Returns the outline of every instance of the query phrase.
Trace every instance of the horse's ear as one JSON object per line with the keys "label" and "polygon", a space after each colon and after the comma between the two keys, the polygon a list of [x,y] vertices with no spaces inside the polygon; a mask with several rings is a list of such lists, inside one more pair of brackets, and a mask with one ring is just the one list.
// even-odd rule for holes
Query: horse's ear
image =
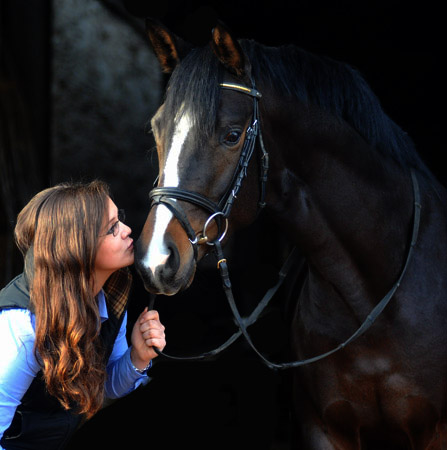
{"label": "horse's ear", "polygon": [[212,32],[212,36],[211,47],[221,63],[222,63],[227,70],[239,76],[243,76],[247,71],[247,63],[245,55],[240,45],[237,40],[233,38],[227,27],[221,22],[218,23]]}
{"label": "horse's ear", "polygon": [[156,20],[151,18],[146,18],[145,22],[147,34],[150,40],[155,53],[161,65],[164,72],[168,74],[172,72],[183,57],[191,50],[192,46],[174,34]]}

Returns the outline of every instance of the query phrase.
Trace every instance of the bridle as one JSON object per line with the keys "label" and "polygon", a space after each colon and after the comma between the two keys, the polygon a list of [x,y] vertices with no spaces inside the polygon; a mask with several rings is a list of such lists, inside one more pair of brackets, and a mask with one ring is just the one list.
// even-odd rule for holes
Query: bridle
{"label": "bridle", "polygon": [[[239,160],[228,188],[217,203],[199,193],[190,191],[176,187],[156,187],[150,191],[151,208],[156,205],[163,205],[169,209],[183,227],[193,248],[195,261],[197,260],[198,246],[205,244],[213,246],[222,255],[220,243],[226,235],[228,228],[228,218],[235,200],[241,188],[243,180],[247,175],[247,169],[253,155],[257,138],[259,139],[260,159],[260,193],[258,205],[260,210],[265,207],[266,184],[269,165],[269,156],[265,149],[260,128],[259,111],[259,100],[263,97],[252,82],[252,88],[232,83],[220,83],[219,88],[236,91],[249,96],[253,98],[253,108],[251,124],[247,128],[244,141]],[[294,259],[291,254],[280,272],[277,283],[267,291],[264,297],[249,317],[245,319],[246,326],[253,324],[260,315],[281,285],[292,265]],[[200,237],[197,236],[181,206],[175,200],[185,201],[198,206],[207,211],[211,214],[205,223]],[[216,349],[194,356],[179,357],[169,355],[155,348],[157,353],[169,359],[192,361],[210,359],[228,347],[240,337],[242,333],[239,329],[229,339]],[[217,239],[212,240],[207,237],[207,228],[214,219],[217,223],[218,229]],[[218,267],[223,266],[226,261],[223,256],[218,259]],[[150,308],[152,309],[156,295],[151,295]]]}
{"label": "bridle", "polygon": [[[224,344],[213,350],[196,356],[180,357],[169,355],[154,347],[157,353],[169,359],[186,361],[210,359],[228,347],[242,335],[253,350],[270,369],[285,369],[303,366],[323,359],[344,348],[367,331],[386,307],[399,287],[410,263],[418,237],[421,210],[419,186],[415,173],[411,170],[414,200],[413,227],[411,240],[406,260],[398,280],[388,292],[374,308],[361,325],[347,340],[328,352],[307,359],[279,364],[271,362],[260,353],[253,343],[247,331],[248,327],[253,324],[262,313],[282,284],[289,271],[296,261],[296,247],[290,253],[279,273],[278,279],[275,285],[269,289],[250,316],[245,318],[241,316],[235,303],[226,259],[223,254],[221,243],[228,229],[228,217],[234,202],[241,188],[242,182],[247,174],[247,168],[253,154],[257,137],[259,137],[261,155],[260,194],[259,207],[263,208],[265,204],[265,187],[267,179],[268,165],[268,154],[265,149],[260,128],[258,100],[262,97],[252,81],[252,89],[237,84],[221,83],[220,88],[233,90],[251,96],[253,100],[253,110],[252,123],[247,129],[245,139],[238,164],[229,187],[217,204],[201,194],[174,187],[156,187],[148,194],[152,202],[151,206],[163,204],[173,213],[184,229],[193,247],[195,260],[197,259],[197,246],[205,243],[213,246],[218,261],[216,266],[220,271],[223,289],[232,312],[239,329]],[[205,224],[200,239],[194,232],[185,214],[178,203],[172,200],[182,200],[199,206],[211,213]],[[218,237],[212,241],[206,235],[207,228],[212,220],[216,220],[218,227]],[[153,294],[150,303],[150,309],[152,309],[155,299]],[[222,230],[222,219],[225,219],[225,226]]]}
{"label": "bridle", "polygon": [[[241,188],[243,179],[247,176],[247,169],[254,152],[257,137],[259,137],[261,155],[260,194],[259,207],[263,208],[265,204],[265,189],[269,163],[268,154],[265,150],[259,123],[259,108],[258,101],[262,97],[253,84],[251,89],[241,85],[229,83],[221,83],[220,88],[240,92],[253,98],[253,107],[252,120],[245,133],[245,138],[238,163],[229,186],[217,204],[201,194],[176,187],[157,187],[151,190],[149,194],[151,201],[151,208],[156,205],[162,204],[168,208],[180,223],[185,231],[193,247],[195,260],[197,260],[198,246],[202,244],[214,245],[214,241],[209,239],[206,233],[208,227],[214,219],[218,225],[218,241],[221,242],[225,236],[228,229],[228,218],[235,200]],[[192,228],[186,215],[180,205],[174,200],[180,200],[197,205],[211,214],[205,223],[201,236],[199,238]]]}

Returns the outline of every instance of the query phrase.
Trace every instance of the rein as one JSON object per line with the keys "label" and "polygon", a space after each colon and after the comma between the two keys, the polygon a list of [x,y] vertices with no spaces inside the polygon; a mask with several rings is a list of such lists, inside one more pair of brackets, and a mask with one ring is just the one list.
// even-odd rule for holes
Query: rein
{"label": "rein", "polygon": [[388,304],[393,297],[396,291],[400,285],[409,265],[417,241],[420,221],[420,213],[421,207],[419,185],[415,173],[411,170],[411,175],[413,184],[414,202],[414,213],[412,237],[405,264],[397,281],[390,290],[373,309],[359,328],[347,340],[328,352],[303,360],[279,364],[274,363],[270,361],[261,354],[254,345],[247,331],[246,319],[241,317],[234,300],[226,260],[224,259],[220,243],[217,241],[215,247],[217,258],[221,258],[218,264],[220,271],[224,290],[229,304],[238,325],[240,331],[243,335],[252,349],[270,369],[285,369],[298,367],[318,361],[325,358],[342,349],[366,332],[372,325]]}
{"label": "rein", "polygon": [[[205,243],[213,246],[218,261],[217,266],[221,275],[222,285],[229,305],[239,329],[229,339],[216,349],[195,356],[179,357],[169,355],[154,347],[156,353],[168,359],[192,361],[210,359],[228,347],[242,335],[253,350],[267,367],[274,370],[298,367],[321,360],[344,348],[367,331],[389,303],[400,285],[410,263],[418,237],[421,209],[419,184],[413,169],[411,172],[414,200],[413,227],[411,241],[406,260],[398,280],[388,292],[373,309],[359,328],[345,341],[330,351],[307,359],[279,364],[271,362],[260,353],[253,343],[246,329],[255,322],[282,284],[294,262],[296,249],[294,248],[280,270],[277,283],[267,291],[263,298],[249,317],[242,318],[234,300],[227,262],[222,250],[221,242],[226,233],[228,226],[228,218],[233,204],[241,187],[242,182],[247,174],[247,168],[253,153],[257,136],[259,136],[261,152],[261,188],[259,205],[262,209],[265,205],[265,185],[267,180],[268,162],[268,154],[265,150],[259,125],[258,99],[262,96],[255,88],[253,83],[252,89],[240,85],[221,83],[220,88],[234,90],[253,97],[253,118],[252,123],[248,128],[238,164],[231,183],[225,194],[217,204],[201,194],[174,187],[156,187],[148,194],[152,202],[151,206],[162,204],[168,208],[182,225],[193,247],[195,260],[197,257],[197,246]],[[190,225],[186,215],[175,200],[182,200],[199,206],[212,213],[203,228],[202,237],[198,237]],[[212,220],[216,220],[218,225],[218,238],[211,242],[206,235],[206,228]],[[156,295],[152,295],[149,306],[152,310]],[[225,219],[225,228],[222,232],[221,217]]]}
{"label": "rein", "polygon": [[[198,355],[190,356],[175,356],[167,354],[154,347],[155,352],[159,355],[171,360],[186,361],[192,361],[209,360],[227,348],[241,336],[248,327],[256,322],[282,284],[294,263],[296,254],[296,248],[294,248],[283,265],[278,275],[278,279],[275,285],[270,288],[256,307],[248,317],[244,318],[239,317],[239,320],[243,322],[244,326],[244,331],[239,325],[239,329],[235,332],[221,345],[213,350]],[[152,294],[148,309],[153,309],[156,295]],[[216,244],[220,249],[220,244],[217,240]],[[222,261],[218,266],[222,265]]]}

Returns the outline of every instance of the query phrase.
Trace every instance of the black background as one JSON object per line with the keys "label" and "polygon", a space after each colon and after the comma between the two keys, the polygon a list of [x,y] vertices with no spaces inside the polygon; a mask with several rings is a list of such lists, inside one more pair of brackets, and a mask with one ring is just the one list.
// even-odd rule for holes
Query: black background
{"label": "black background", "polygon": [[[178,35],[197,45],[205,45],[217,20],[222,20],[238,37],[254,39],[266,45],[295,44],[307,50],[349,63],[361,72],[381,101],[385,110],[413,139],[423,159],[443,183],[447,182],[444,161],[444,22],[440,7],[427,2],[412,4],[402,1],[298,1],[294,2],[224,1],[219,3],[122,0],[120,6],[137,21],[149,16],[158,18]],[[290,449],[290,374],[269,372],[240,342],[215,362],[197,363],[157,362],[152,370],[153,380],[148,386],[111,405],[82,427],[71,444],[70,450],[91,444],[92,436],[102,442],[101,448],[140,448],[163,449],[184,447],[218,449]],[[47,102],[49,77],[48,62],[51,57],[48,33],[51,7],[45,2],[31,1],[19,11],[20,3],[3,0],[2,38],[15,58],[15,75],[33,119],[35,149],[39,157],[42,186],[48,184],[47,169],[49,143],[48,126],[51,112]],[[216,273],[204,262],[190,291],[173,298],[157,300],[157,305],[165,314],[162,318],[167,327],[171,353],[191,353],[211,348],[223,340],[232,329]],[[277,357],[284,357],[288,339],[280,318],[281,304],[279,300],[270,317],[253,330],[263,351]],[[245,278],[235,276],[235,296],[259,298],[274,279],[275,262],[259,267],[257,272],[246,271]],[[245,239],[260,231],[255,228],[243,235],[239,242],[238,266],[249,266],[252,257],[259,257],[259,248]],[[146,298],[137,280],[134,290],[140,298]],[[141,306],[138,302],[130,313],[131,321]]]}

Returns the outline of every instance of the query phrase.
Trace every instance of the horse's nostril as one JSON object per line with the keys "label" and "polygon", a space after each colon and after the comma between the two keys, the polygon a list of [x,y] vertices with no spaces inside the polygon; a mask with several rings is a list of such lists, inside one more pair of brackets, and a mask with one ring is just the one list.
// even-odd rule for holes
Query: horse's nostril
{"label": "horse's nostril", "polygon": [[180,266],[180,259],[179,252],[176,246],[172,244],[171,244],[167,246],[167,248],[169,253],[167,257],[166,263],[164,265],[168,270],[173,272],[176,273]]}

